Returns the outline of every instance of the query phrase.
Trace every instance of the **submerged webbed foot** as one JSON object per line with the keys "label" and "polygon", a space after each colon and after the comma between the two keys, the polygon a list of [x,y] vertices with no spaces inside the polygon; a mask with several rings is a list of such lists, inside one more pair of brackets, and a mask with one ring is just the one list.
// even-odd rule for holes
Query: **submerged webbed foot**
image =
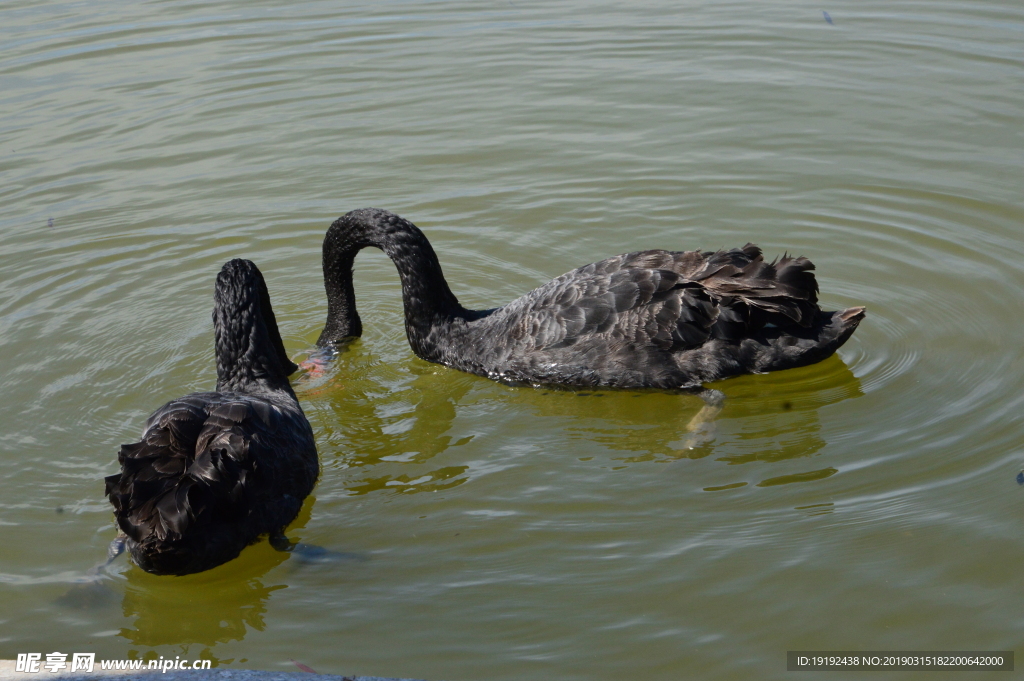
{"label": "submerged webbed foot", "polygon": [[116,593],[102,581],[102,576],[106,571],[107,567],[125,550],[126,535],[119,533],[108,547],[106,561],[95,566],[87,571],[85,579],[69,588],[67,592],[53,602],[62,607],[83,610],[101,607],[114,602]]}
{"label": "submerged webbed foot", "polygon": [[290,552],[296,544],[292,542],[285,536],[283,532],[271,533],[269,537],[269,542],[275,550],[283,552]]}
{"label": "submerged webbed foot", "polygon": [[117,594],[114,590],[95,577],[93,580],[72,585],[64,594],[54,600],[54,604],[63,608],[78,610],[91,610],[115,604],[118,600]]}
{"label": "submerged webbed foot", "polygon": [[106,562],[94,569],[98,572],[102,571],[114,561],[117,557],[123,553],[126,547],[127,536],[120,532],[111,542],[108,548]]}
{"label": "submerged webbed foot", "polygon": [[282,533],[270,534],[269,540],[274,549],[292,554],[301,564],[312,564],[331,563],[348,560],[355,560],[362,561],[368,559],[364,555],[348,552],[339,552],[315,545],[298,542],[293,542]]}
{"label": "submerged webbed foot", "polygon": [[717,435],[717,427],[715,419],[722,410],[726,399],[723,392],[712,389],[702,390],[700,396],[705,403],[698,413],[691,419],[686,428],[687,432],[680,444],[681,449],[691,450],[713,441]]}

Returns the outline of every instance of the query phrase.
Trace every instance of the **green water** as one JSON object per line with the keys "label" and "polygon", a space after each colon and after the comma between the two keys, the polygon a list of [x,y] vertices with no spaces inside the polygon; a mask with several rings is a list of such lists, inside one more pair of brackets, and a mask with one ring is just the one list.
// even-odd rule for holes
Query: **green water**
{"label": "green water", "polygon": [[[7,2],[0,3],[0,590],[0,658],[23,652],[96,652],[99,658],[205,656],[223,666],[294,671],[293,658],[323,673],[409,676],[439,681],[786,678],[786,650],[1024,650],[1024,491],[1013,480],[1024,465],[1021,324],[1024,301],[1024,7],[995,1],[643,3],[390,1],[361,7],[332,2]],[[694,396],[624,392],[587,394],[509,387],[419,361],[405,343],[398,276],[383,254],[365,251],[356,262],[357,294],[366,334],[321,378],[295,384],[318,439],[323,477],[289,536],[347,555],[332,565],[303,564],[260,543],[217,570],[184,578],[153,577],[119,559],[100,591],[78,587],[115,534],[101,478],[115,471],[117,447],[136,438],[146,416],[169,398],[213,387],[212,286],[218,267],[233,256],[255,260],[266,276],[287,348],[298,359],[310,352],[325,315],[318,249],[326,226],[341,213],[366,205],[390,209],[416,222],[432,240],[454,291],[467,307],[495,307],[582,263],[641,248],[711,249],[757,242],[768,254],[799,253],[815,261],[825,308],[867,305],[868,318],[839,355],[811,368],[721,382],[727,400],[712,444],[681,451],[683,427],[702,405]]]}

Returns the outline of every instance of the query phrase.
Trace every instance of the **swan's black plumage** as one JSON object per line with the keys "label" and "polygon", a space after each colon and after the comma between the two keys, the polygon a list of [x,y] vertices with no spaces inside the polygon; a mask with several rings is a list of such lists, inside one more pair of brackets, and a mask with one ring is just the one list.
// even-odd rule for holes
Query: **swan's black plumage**
{"label": "swan's black plumage", "polygon": [[127,536],[127,546],[137,565],[152,573],[181,575],[209,569],[236,557],[243,548],[265,534],[278,534],[295,518],[305,497],[312,491],[320,471],[313,433],[287,378],[297,367],[287,358],[262,274],[252,262],[238,259],[226,263],[217,277],[213,315],[218,378],[216,392],[194,393],[167,403],[148,418],[141,441],[121,446],[118,458],[123,471],[106,478],[106,492],[113,505],[118,526]]}
{"label": "swan's black plumage", "polygon": [[759,373],[811,364],[829,356],[848,339],[865,315],[862,306],[831,313],[819,309],[813,263],[805,258],[784,256],[775,262],[766,262],[756,245],[716,252],[647,250],[616,256],[569,272],[502,307],[484,311],[465,310],[448,287],[432,247],[417,226],[392,213],[378,209],[359,209],[342,216],[330,226],[322,248],[329,317],[317,345],[325,346],[362,334],[351,280],[355,254],[367,245],[381,249],[394,261],[402,281],[407,336],[414,352],[421,358],[472,373],[507,381],[570,386],[681,389],[744,373]]}

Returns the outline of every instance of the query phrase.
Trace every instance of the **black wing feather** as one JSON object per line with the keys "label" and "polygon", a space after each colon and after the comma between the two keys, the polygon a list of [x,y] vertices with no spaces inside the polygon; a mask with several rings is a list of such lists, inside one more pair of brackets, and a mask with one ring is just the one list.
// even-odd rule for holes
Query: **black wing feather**
{"label": "black wing feather", "polygon": [[106,478],[106,492],[114,506],[118,525],[136,544],[133,554],[140,565],[152,571],[179,574],[193,572],[231,558],[260,535],[281,528],[293,519],[302,499],[311,491],[319,471],[311,431],[300,411],[286,419],[280,407],[258,397],[227,393],[200,393],[172,401],[154,413],[140,442],[123,445],[118,453],[123,472]]}
{"label": "black wing feather", "polygon": [[784,257],[776,262],[765,262],[758,247],[748,243],[744,248],[711,252],[644,251],[625,254],[586,266],[562,276],[509,306],[522,306],[517,316],[529,325],[512,332],[516,338],[534,338],[536,350],[573,346],[580,338],[619,337],[639,343],[647,341],[662,351],[676,352],[698,347],[710,339],[739,339],[768,324],[810,326],[817,312],[817,283],[812,272],[814,265],[805,258]]}
{"label": "black wing feather", "polygon": [[[766,263],[759,248],[749,243],[742,248],[710,252],[639,251],[614,257],[570,271],[495,312],[494,326],[506,341],[483,349],[491,354],[478,360],[484,372],[470,365],[459,367],[517,380],[564,383],[569,380],[578,385],[618,385],[640,387],[681,387],[761,367],[746,367],[737,346],[767,328],[806,329],[821,321],[812,262],[787,256]],[[736,346],[732,350],[711,348],[716,341]]]}

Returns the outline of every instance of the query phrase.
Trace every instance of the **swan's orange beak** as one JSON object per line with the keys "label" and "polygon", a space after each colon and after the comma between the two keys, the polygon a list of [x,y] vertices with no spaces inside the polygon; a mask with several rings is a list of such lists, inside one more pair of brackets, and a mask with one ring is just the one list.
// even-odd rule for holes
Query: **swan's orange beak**
{"label": "swan's orange beak", "polygon": [[324,375],[325,371],[325,363],[321,363],[311,359],[308,359],[298,364],[299,368],[305,371],[311,378],[318,378]]}
{"label": "swan's orange beak", "polygon": [[317,348],[308,356],[306,360],[298,364],[299,368],[305,371],[309,377],[314,378],[322,377],[326,372],[328,367],[337,355],[337,351],[332,347],[326,348]]}

